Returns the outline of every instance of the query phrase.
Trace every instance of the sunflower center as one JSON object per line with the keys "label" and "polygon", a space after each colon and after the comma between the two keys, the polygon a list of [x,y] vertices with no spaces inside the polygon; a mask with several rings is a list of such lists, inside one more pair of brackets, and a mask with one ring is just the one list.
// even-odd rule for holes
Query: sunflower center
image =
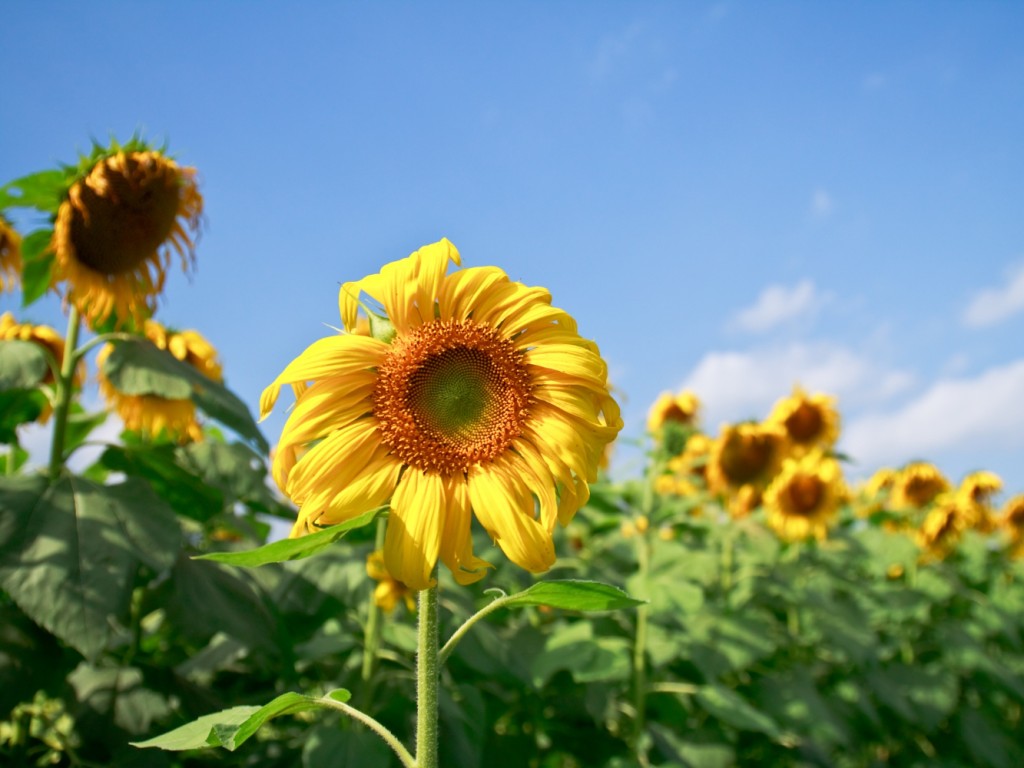
{"label": "sunflower center", "polygon": [[799,443],[807,443],[816,439],[820,434],[824,426],[823,419],[820,409],[806,402],[801,402],[795,411],[786,418],[785,426],[792,439]]}
{"label": "sunflower center", "polygon": [[908,500],[916,506],[923,507],[930,503],[942,490],[941,484],[933,478],[927,477],[911,477],[905,487],[905,494]]}
{"label": "sunflower center", "polygon": [[117,275],[132,271],[155,254],[172,233],[180,204],[179,174],[176,168],[167,161],[153,154],[127,155],[112,158],[98,164],[79,187],[77,194],[73,196],[70,237],[79,261],[94,271],[107,275]]}
{"label": "sunflower center", "polygon": [[793,478],[788,485],[788,491],[793,510],[798,514],[809,515],[815,511],[822,499],[824,489],[822,481],[813,475],[800,474]]}
{"label": "sunflower center", "polygon": [[506,449],[521,433],[532,402],[530,380],[522,354],[494,328],[471,321],[433,321],[395,340],[379,369],[373,397],[373,412],[379,421],[383,442],[404,463],[424,471],[435,470],[447,474],[466,471],[473,465],[489,461]]}
{"label": "sunflower center", "polygon": [[723,453],[723,467],[725,475],[734,486],[754,481],[769,465],[774,447],[774,441],[770,435],[760,434],[743,435],[735,434],[730,437]]}

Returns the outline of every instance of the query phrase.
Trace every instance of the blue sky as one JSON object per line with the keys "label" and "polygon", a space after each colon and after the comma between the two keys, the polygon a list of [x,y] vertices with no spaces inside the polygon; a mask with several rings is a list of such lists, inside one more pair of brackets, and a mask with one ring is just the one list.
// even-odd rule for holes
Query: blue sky
{"label": "blue sky", "polygon": [[[640,436],[647,408],[661,390],[693,386],[706,405],[705,425],[713,433],[723,420],[762,416],[797,382],[838,395],[853,476],[914,458],[934,459],[953,479],[981,466],[1001,473],[1011,493],[1024,492],[1024,37],[1024,5],[1016,3],[583,3],[60,3],[19,1],[5,4],[0,111],[0,182],[71,160],[91,141],[142,130],[199,171],[207,218],[193,278],[173,274],[157,319],[203,332],[222,352],[228,384],[255,409],[260,391],[292,357],[338,322],[337,287],[445,235],[458,246],[467,265],[496,264],[524,283],[544,285],[601,348],[623,399],[627,438]],[[63,328],[58,300],[46,300],[24,313],[4,294],[0,309]],[[625,449],[616,459],[616,473],[635,469],[636,452]],[[283,407],[264,424],[272,442],[283,424]]]}

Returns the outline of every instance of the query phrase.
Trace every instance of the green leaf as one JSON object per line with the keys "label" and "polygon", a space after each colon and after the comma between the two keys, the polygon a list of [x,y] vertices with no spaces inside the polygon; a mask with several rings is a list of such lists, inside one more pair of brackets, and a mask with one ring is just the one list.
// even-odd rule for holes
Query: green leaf
{"label": "green leaf", "polygon": [[108,415],[106,411],[100,411],[93,413],[88,413],[77,403],[72,403],[66,426],[65,440],[64,442],[65,454],[69,454],[86,440],[94,429],[106,422]]}
{"label": "green leaf", "polygon": [[21,389],[30,389],[38,386],[50,370],[46,353],[40,345],[30,341],[14,340],[0,341],[0,390]]}
{"label": "green leaf", "polygon": [[[281,695],[262,707],[236,707],[217,713],[207,715],[167,733],[142,742],[131,742],[135,746],[141,748],[157,748],[174,751],[196,749],[212,746],[221,746],[232,752],[246,741],[267,721],[283,715],[330,707],[320,698],[290,692]],[[329,695],[339,701],[345,701],[339,695],[345,692],[338,690]]]}
{"label": "green leaf", "polygon": [[47,399],[41,390],[35,390],[0,390],[0,443],[9,444],[14,444],[18,443],[16,428],[23,424],[37,421],[47,405]]}
{"label": "green leaf", "polygon": [[22,307],[28,307],[48,291],[52,283],[52,272],[55,256],[50,247],[53,232],[49,229],[33,231],[22,240]]}
{"label": "green leaf", "polygon": [[646,602],[632,598],[619,588],[596,581],[572,580],[555,580],[536,583],[524,591],[511,596],[503,601],[505,607],[534,605],[587,612],[596,611],[607,611],[633,607]]}
{"label": "green leaf", "polygon": [[113,341],[114,349],[104,363],[103,372],[117,390],[130,395],[156,395],[170,399],[190,399],[206,414],[221,422],[255,444],[265,453],[269,447],[244,403],[226,387],[210,379],[196,369],[144,339]]}
{"label": "green leaf", "polygon": [[168,699],[155,690],[147,686],[142,671],[134,667],[99,667],[82,662],[66,679],[75,691],[75,699],[93,710],[110,715],[114,723],[129,733],[141,735],[149,731],[153,722],[167,718],[173,712]]}
{"label": "green leaf", "polygon": [[718,685],[713,684],[701,687],[695,698],[706,712],[738,730],[760,732],[774,738],[781,736],[779,728],[772,718],[758,710],[733,691]]}
{"label": "green leaf", "polygon": [[15,208],[35,208],[46,213],[55,214],[67,189],[69,176],[67,172],[62,170],[47,170],[22,177],[12,181],[0,188],[0,209]]}
{"label": "green leaf", "polygon": [[238,566],[255,567],[271,563],[301,559],[315,554],[328,547],[352,530],[365,526],[371,522],[387,508],[381,507],[367,511],[348,521],[302,537],[277,541],[252,550],[233,552],[211,553],[194,557],[198,560],[209,560]]}
{"label": "green leaf", "polygon": [[102,486],[68,475],[52,485],[41,475],[0,478],[0,584],[27,615],[90,659],[96,658],[105,647],[112,630],[112,620],[127,621],[133,583],[140,564],[158,572],[170,567],[180,546],[180,530],[173,514],[140,480],[131,479],[119,485]]}

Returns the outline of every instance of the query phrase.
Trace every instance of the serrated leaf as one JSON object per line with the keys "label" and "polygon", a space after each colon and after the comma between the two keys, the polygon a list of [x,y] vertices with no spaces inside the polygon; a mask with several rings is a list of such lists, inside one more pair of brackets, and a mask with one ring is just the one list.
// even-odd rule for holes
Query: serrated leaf
{"label": "serrated leaf", "polygon": [[142,742],[131,742],[135,746],[141,748],[157,748],[173,751],[196,749],[211,746],[221,746],[232,752],[246,741],[265,723],[271,719],[279,716],[330,707],[320,698],[290,692],[281,695],[262,707],[236,707],[217,713],[207,715],[167,733]]}
{"label": "serrated leaf", "polygon": [[366,512],[348,521],[302,537],[277,541],[252,550],[236,552],[209,553],[193,558],[199,560],[209,560],[238,566],[255,567],[271,563],[301,559],[313,555],[331,545],[351,531],[369,524],[387,508],[381,507]]}
{"label": "serrated leaf", "polygon": [[67,172],[60,170],[48,170],[28,175],[14,180],[0,188],[0,209],[15,208],[33,208],[48,213],[56,213],[67,186],[68,176]]}
{"label": "serrated leaf", "polygon": [[593,611],[607,611],[638,606],[646,601],[634,599],[617,587],[595,581],[575,580],[555,580],[536,583],[523,591],[505,599],[502,604],[507,607],[533,605],[588,612]]}
{"label": "serrated leaf", "polygon": [[115,388],[128,395],[155,395],[170,399],[190,399],[209,416],[219,421],[256,445],[265,453],[269,447],[244,403],[226,387],[210,379],[196,369],[143,338],[113,342],[114,348],[104,364],[103,371]]}
{"label": "serrated leaf", "polygon": [[32,389],[40,384],[50,369],[45,352],[40,345],[29,341],[17,340],[0,340],[0,390],[21,389]]}
{"label": "serrated leaf", "polygon": [[0,552],[0,584],[28,616],[90,659],[98,657],[110,636],[112,619],[124,621],[127,617],[135,574],[141,563],[158,572],[170,566],[180,545],[180,530],[173,513],[140,480],[130,479],[120,485],[102,486],[68,475],[51,486],[46,478],[38,475],[0,479]]}

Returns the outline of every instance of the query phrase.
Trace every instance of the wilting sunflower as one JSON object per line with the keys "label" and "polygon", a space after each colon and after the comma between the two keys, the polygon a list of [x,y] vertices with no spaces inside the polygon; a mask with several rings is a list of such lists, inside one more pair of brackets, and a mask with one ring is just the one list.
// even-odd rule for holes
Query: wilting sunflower
{"label": "wilting sunflower", "polygon": [[[48,326],[17,322],[12,313],[6,312],[0,318],[0,341],[13,340],[27,341],[38,345],[46,349],[52,357],[58,372],[63,364],[65,340],[56,330]],[[77,367],[73,379],[74,385],[80,387],[85,380],[85,367],[84,362]],[[37,418],[40,423],[46,423],[52,411],[48,403]],[[46,373],[41,383],[45,385],[53,385],[55,381],[54,371],[50,369]]]}
{"label": "wilting sunflower", "polygon": [[648,415],[647,427],[649,432],[656,433],[667,423],[674,423],[692,427],[696,425],[698,415],[700,408],[700,402],[696,395],[690,390],[685,390],[674,395],[670,392],[662,392],[650,409]]}
{"label": "wilting sunflower", "polygon": [[915,538],[918,545],[923,551],[925,560],[938,560],[946,558],[955,548],[968,526],[968,520],[964,517],[962,504],[954,494],[942,493],[936,499],[917,532]]}
{"label": "wilting sunflower", "polygon": [[410,612],[415,610],[415,602],[413,598],[413,592],[403,583],[392,576],[386,568],[382,551],[378,550],[369,554],[367,558],[366,569],[368,576],[378,582],[373,593],[374,603],[385,612],[392,612],[401,600]]}
{"label": "wilting sunflower", "polygon": [[[107,343],[97,356],[99,389],[121,418],[127,430],[138,432],[154,437],[164,436],[178,442],[198,441],[202,439],[202,429],[196,418],[195,407],[191,399],[170,399],[155,395],[130,395],[118,391],[103,373],[103,364],[114,348]],[[193,330],[171,331],[152,319],[144,322],[144,336],[157,347],[168,351],[176,358],[188,364],[210,379],[218,383],[222,381],[222,370],[215,348],[200,334]]]}
{"label": "wilting sunflower", "polygon": [[898,472],[891,489],[889,499],[889,508],[896,510],[922,509],[932,502],[941,494],[949,490],[950,486],[948,481],[938,468],[928,462],[915,462],[905,466]]}
{"label": "wilting sunflower", "polygon": [[792,395],[777,402],[766,421],[782,426],[791,451],[798,455],[815,448],[826,450],[832,447],[838,438],[840,429],[840,418],[835,406],[835,398],[822,394],[808,395],[800,386],[795,386]]}
{"label": "wilting sunflower", "polygon": [[0,215],[0,292],[11,290],[20,283],[20,278],[22,265],[21,254],[21,238],[11,225]]}
{"label": "wilting sunflower", "polygon": [[957,491],[957,502],[966,526],[987,533],[995,529],[995,523],[992,506],[992,497],[1002,489],[1003,484],[1001,478],[989,471],[978,471],[965,476]]}
{"label": "wilting sunflower", "polygon": [[[341,319],[348,332],[319,340],[292,362],[261,395],[261,415],[269,414],[283,385],[292,384],[298,399],[283,430],[273,464],[274,480],[300,508],[292,536],[346,520],[391,499],[383,554],[388,571],[415,591],[429,587],[438,557],[464,585],[482,577],[487,563],[472,554],[471,512],[511,560],[531,572],[545,571],[555,560],[552,536],[556,522],[566,524],[587,498],[605,447],[622,427],[618,406],[609,392],[606,367],[595,344],[578,336],[574,319],[552,305],[549,292],[511,281],[502,270],[490,266],[448,271],[449,263],[461,264],[453,244],[443,239],[357,282],[343,284],[340,296]],[[380,304],[393,331],[377,328],[373,337],[355,334],[361,293]]]}
{"label": "wilting sunflower", "polygon": [[767,522],[781,538],[791,541],[803,540],[812,537],[822,541],[826,537],[829,524],[845,497],[845,488],[840,467],[837,461],[815,451],[798,458],[790,458],[786,460],[781,471],[764,494],[764,504],[767,511]]}
{"label": "wilting sunflower", "polygon": [[162,290],[174,251],[186,272],[194,262],[194,240],[200,225],[203,201],[195,182],[195,168],[183,168],[157,150],[129,151],[118,148],[98,153],[71,185],[57,212],[52,247],[56,261],[54,283],[67,283],[67,297],[93,328],[114,314],[120,323],[130,319],[138,324],[151,313]]}

